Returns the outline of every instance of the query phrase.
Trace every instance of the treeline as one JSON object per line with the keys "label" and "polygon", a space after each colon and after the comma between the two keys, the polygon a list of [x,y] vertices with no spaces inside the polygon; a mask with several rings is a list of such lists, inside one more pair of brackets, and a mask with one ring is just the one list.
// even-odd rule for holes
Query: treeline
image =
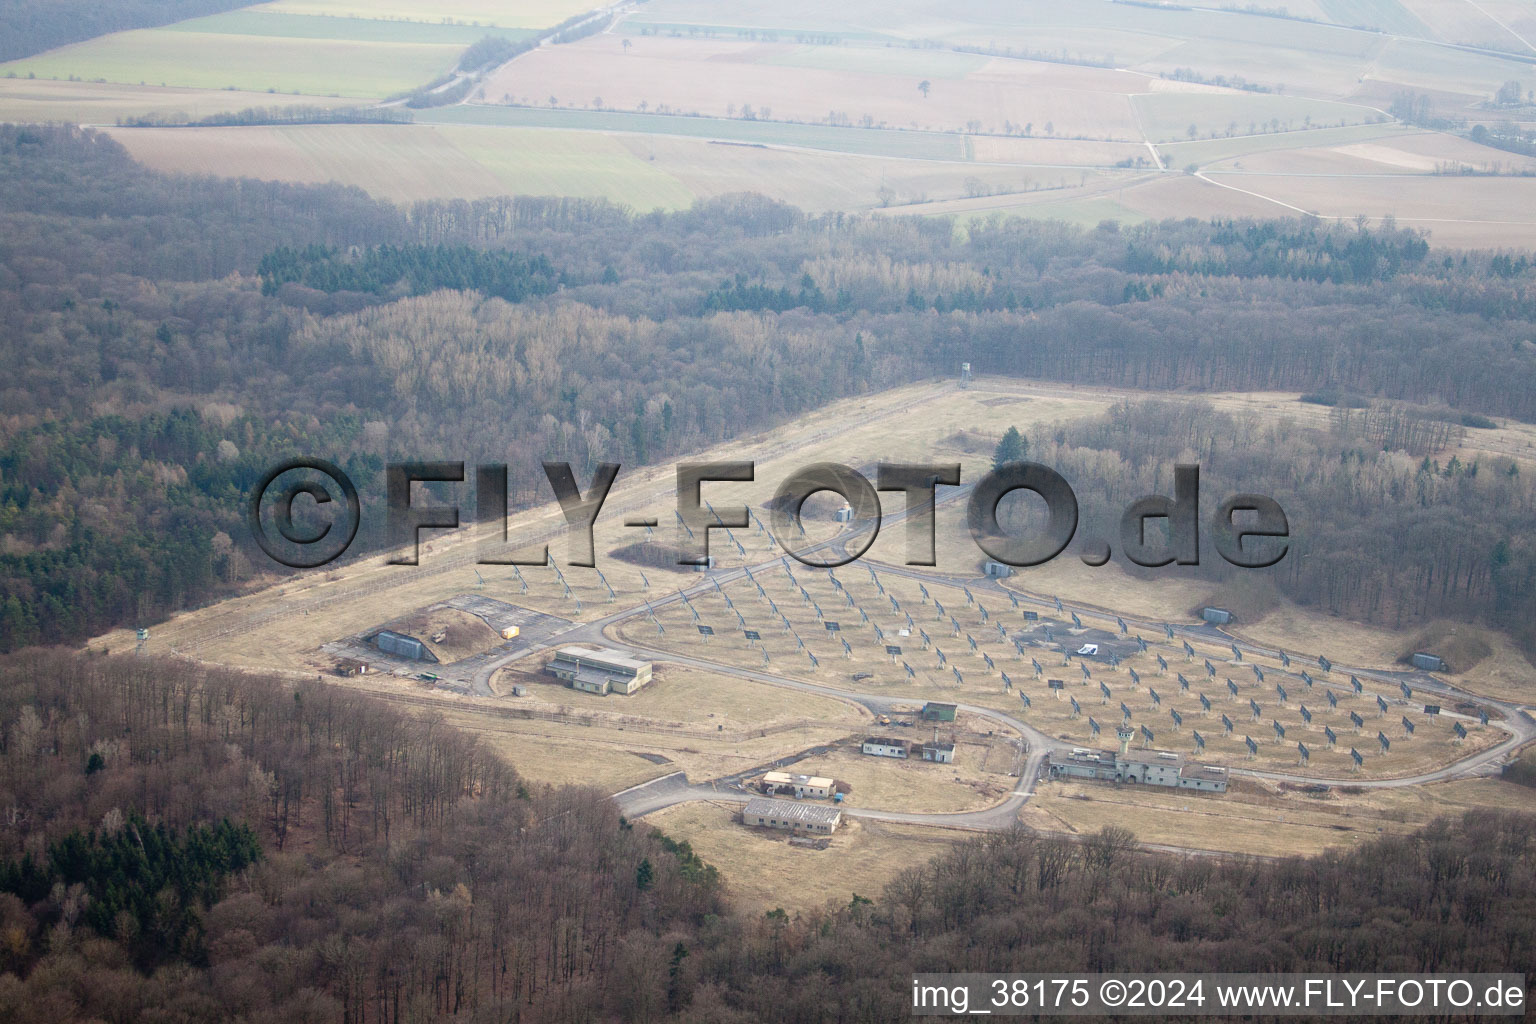
{"label": "treeline", "polygon": [[309,105],[246,108],[239,111],[217,113],[193,119],[181,114],[150,113],[118,118],[118,125],[126,127],[200,127],[278,125],[349,124],[391,124],[410,123],[412,119],[408,111],[384,107],[324,107]]}
{"label": "treeline", "polygon": [[503,762],[439,720],[408,717],[366,696],[316,682],[286,681],[150,659],[88,657],[32,652],[0,662],[0,797],[8,812],[0,843],[0,1016],[14,1022],[93,1020],[384,1022],[443,1018],[537,1022],[642,1019],[653,984],[666,984],[668,960],[687,956],[705,919],[724,914],[719,877],[686,846],[622,821],[609,799],[589,790],[532,787]]}
{"label": "treeline", "polygon": [[114,0],[110,3],[98,3],[85,0],[0,0],[0,61],[9,61],[108,33],[163,25],[186,19],[228,11],[245,5],[244,0]]}
{"label": "treeline", "polygon": [[1161,578],[1178,573],[1250,594],[1265,587],[1303,606],[1397,628],[1435,619],[1484,621],[1511,632],[1527,650],[1536,650],[1536,550],[1528,524],[1536,510],[1536,482],[1507,456],[1468,461],[1443,451],[1458,444],[1464,428],[1421,410],[1376,402],[1368,409],[1335,408],[1323,429],[1290,422],[1261,423],[1190,401],[1119,403],[1103,417],[1034,428],[1027,433],[1029,457],[1057,468],[1080,494],[1094,497],[1083,505],[1079,537],[1117,538],[1119,512],[1145,493],[1172,494],[1172,466],[1183,460],[1200,464],[1203,507],[1207,515],[1229,494],[1259,492],[1276,499],[1287,513],[1291,535],[1285,560],[1267,570],[1233,569],[1207,543],[1198,569],[1167,566],[1147,571],[1125,562],[1131,572]]}
{"label": "treeline", "polygon": [[871,902],[855,897],[846,907],[790,920],[772,913],[757,921],[728,920],[688,965],[699,972],[691,1020],[763,1021],[898,1020],[911,1011],[911,977],[918,972],[1251,972],[1524,971],[1536,938],[1529,914],[1535,909],[1536,853],[1529,815],[1474,812],[1436,821],[1415,835],[1378,838],[1355,849],[1305,859],[1235,860],[1136,853],[1131,833],[1115,826],[1075,839],[1017,830],[980,838],[901,875]]}
{"label": "treeline", "polygon": [[549,30],[551,43],[558,45],[577,41],[603,31],[613,22],[612,15],[600,15],[594,10],[571,16]]}
{"label": "treeline", "polygon": [[458,66],[461,73],[474,74],[490,70],[532,49],[537,40],[513,40],[501,35],[491,34],[483,37],[466,49],[460,58]]}
{"label": "treeline", "polygon": [[1340,284],[1366,284],[1393,278],[1422,266],[1429,255],[1429,245],[1423,237],[1412,232],[1339,232],[1281,222],[1230,224],[1213,232],[1210,246],[1176,251],[1154,240],[1150,245],[1131,243],[1126,252],[1126,268],[1138,274],[1163,275],[1181,272],[1203,276],[1274,277]]}
{"label": "treeline", "polygon": [[[639,214],[601,201],[520,197],[391,206],[351,189],[156,175],[135,164],[109,138],[73,128],[0,128],[0,344],[8,370],[0,396],[0,649],[72,640],[115,624],[148,626],[166,613],[215,598],[273,567],[252,545],[240,516],[244,490],[276,459],[303,452],[342,464],[371,502],[380,499],[382,463],[427,454],[508,463],[516,503],[548,500],[540,459],[633,465],[677,456],[803,415],[837,398],[955,372],[963,361],[982,372],[1151,390],[1285,390],[1446,407],[1447,422],[1487,426],[1503,416],[1536,421],[1536,265],[1507,253],[1442,254],[1413,231],[1293,222],[1182,222],[1086,230],[1036,221],[974,221],[960,237],[947,220],[808,215],[760,196],[724,196],[676,213]],[[1383,407],[1355,419],[1355,447],[1428,451],[1446,427]],[[1372,608],[1368,585],[1330,605],[1348,616],[1396,618],[1399,601]],[[1501,572],[1515,595],[1533,588],[1518,552]],[[357,554],[382,540],[366,515]],[[1491,607],[1478,596],[1465,605],[1481,616]]]}
{"label": "treeline", "polygon": [[281,247],[263,257],[257,267],[264,295],[275,295],[286,285],[292,284],[327,293],[358,292],[380,295],[396,290],[403,295],[421,295],[440,289],[472,291],[513,302],[551,293],[562,281],[545,256],[524,257],[514,253],[489,251],[463,246],[372,246],[359,253],[342,253],[331,247],[314,245],[301,249]]}
{"label": "treeline", "polygon": [[[848,895],[804,914],[731,908],[718,873],[687,845],[619,816],[611,800],[591,790],[538,788],[440,719],[409,717],[360,692],[318,682],[281,680],[157,659],[30,652],[0,662],[0,797],[7,809],[0,864],[48,855],[61,880],[89,864],[88,882],[0,895],[0,1013],[18,1024],[103,1020],[286,1021],[391,1024],[412,1020],[770,1024],[897,1020],[907,1015],[916,971],[1522,972],[1536,946],[1536,819],[1481,811],[1312,858],[1233,859],[1140,852],[1130,831],[1112,826],[1078,838],[1017,829],[980,836],[929,862],[915,861],[880,892]],[[141,889],[160,882],[157,913],[186,915],[181,944],[158,943],[121,913],[104,926],[94,897],[127,865],[158,865],[138,878]]]}

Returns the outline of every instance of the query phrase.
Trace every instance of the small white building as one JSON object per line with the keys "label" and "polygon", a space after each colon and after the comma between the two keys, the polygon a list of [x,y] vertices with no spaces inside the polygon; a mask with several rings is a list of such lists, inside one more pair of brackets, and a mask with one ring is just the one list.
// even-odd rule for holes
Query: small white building
{"label": "small white building", "polygon": [[837,784],[831,778],[772,771],[765,773],[762,782],[763,793],[771,796],[783,793],[791,793],[797,798],[832,799]]}
{"label": "small white building", "polygon": [[887,737],[868,737],[862,742],[861,751],[866,755],[904,759],[909,756],[909,744],[905,740]]}
{"label": "small white building", "polygon": [[748,802],[742,813],[743,823],[750,826],[775,828],[800,833],[832,834],[840,823],[842,812],[837,807],[762,798],[754,798]]}
{"label": "small white building", "polygon": [[955,743],[940,742],[936,740],[932,742],[925,742],[920,746],[922,760],[940,763],[953,763],[955,748]]}

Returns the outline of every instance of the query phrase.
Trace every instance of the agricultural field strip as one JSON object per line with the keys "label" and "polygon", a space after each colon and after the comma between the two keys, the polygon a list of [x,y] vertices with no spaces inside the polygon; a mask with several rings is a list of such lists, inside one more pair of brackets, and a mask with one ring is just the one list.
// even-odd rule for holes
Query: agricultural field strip
{"label": "agricultural field strip", "polygon": [[[568,111],[545,111],[540,108],[466,104],[417,112],[413,123],[425,125],[466,125],[558,131],[587,131],[643,137],[654,136],[818,154],[834,153],[848,156],[929,164],[949,164],[973,168],[1008,168],[1062,170],[1127,170],[1112,163],[1067,163],[1009,160],[966,160],[958,150],[947,153],[937,152],[938,140],[964,142],[966,135],[897,129],[853,128],[807,125],[790,122],[753,122],[675,115],[636,114],[632,117],[649,119],[656,127],[620,126],[616,120],[609,124],[581,125],[579,121],[610,118],[606,112]],[[777,128],[767,127],[754,136],[755,126],[775,126],[827,135],[821,140],[786,141],[772,138]],[[882,142],[870,139],[870,133],[886,133],[894,144],[889,151],[879,151]],[[833,138],[842,133],[860,133],[862,137]],[[908,148],[904,143],[923,138],[922,144]],[[503,115],[500,111],[528,112],[526,119],[515,113]],[[926,154],[910,151],[919,147],[931,150]],[[1118,144],[1143,145],[1142,139]],[[709,126],[721,129],[711,133]]]}

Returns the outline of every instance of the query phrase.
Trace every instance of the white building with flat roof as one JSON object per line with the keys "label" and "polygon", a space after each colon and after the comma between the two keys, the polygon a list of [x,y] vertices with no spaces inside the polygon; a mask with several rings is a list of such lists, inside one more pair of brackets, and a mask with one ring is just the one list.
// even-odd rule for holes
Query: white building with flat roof
{"label": "white building with flat roof", "polygon": [[867,737],[861,745],[861,752],[867,755],[897,758],[903,759],[909,757],[909,744],[905,740],[887,737]]}
{"label": "white building with flat roof", "polygon": [[791,793],[798,798],[831,799],[835,791],[836,781],[830,778],[771,771],[764,774],[762,786],[764,793],[771,796],[783,793]]}
{"label": "white building with flat roof", "polygon": [[599,695],[615,694],[630,695],[646,685],[652,680],[652,664],[629,657],[622,652],[613,649],[572,646],[559,649],[546,670],[571,688]]}

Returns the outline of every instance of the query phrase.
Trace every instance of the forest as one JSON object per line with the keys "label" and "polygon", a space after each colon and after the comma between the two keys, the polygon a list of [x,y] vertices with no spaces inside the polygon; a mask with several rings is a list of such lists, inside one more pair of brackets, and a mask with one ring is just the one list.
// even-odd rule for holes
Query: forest
{"label": "forest", "polygon": [[0,0],[0,61],[9,61],[75,42],[118,31],[159,26],[183,20],[222,12],[246,5],[243,0],[113,0],[109,4],[84,0],[52,0],[45,4],[19,0]]}
{"label": "forest", "polygon": [[[1312,858],[1225,858],[1140,852],[1128,831],[1112,826],[1079,838],[1017,830],[981,836],[929,861],[924,851],[882,892],[853,893],[808,913],[733,910],[726,881],[686,845],[628,820],[597,790],[530,786],[504,761],[436,718],[412,718],[357,690],[153,659],[29,651],[0,662],[0,1020],[19,1023],[117,1020],[384,1023],[436,1018],[471,1021],[792,1024],[904,1020],[912,971],[1531,971],[1536,939],[1536,843],[1533,817],[1480,811]],[[171,927],[179,941],[151,948],[146,940]]]}
{"label": "forest", "polygon": [[[1271,579],[1286,595],[1360,620],[1400,625],[1447,616],[1503,626],[1536,651],[1536,555],[1528,526],[1531,486],[1506,459],[1465,466],[1441,455],[1464,431],[1536,416],[1536,265],[1507,253],[1444,253],[1413,231],[1335,222],[1181,222],[1089,228],[1020,220],[973,221],[808,214],[759,196],[725,196],[677,213],[641,214],[600,201],[522,197],[395,206],[346,188],[161,175],[138,166],[107,136],[69,127],[0,127],[0,340],[8,369],[0,402],[0,650],[77,640],[116,625],[149,626],[175,610],[212,601],[272,571],[241,526],[241,495],[276,460],[300,453],[334,460],[373,498],[387,460],[433,453],[509,464],[515,505],[548,498],[538,461],[651,463],[802,416],[835,399],[953,374],[965,360],[978,372],[1160,391],[1292,390],[1335,405],[1324,432],[1227,422],[1204,411],[1123,410],[1107,424],[1063,424],[1034,439],[1033,455],[1109,495],[1149,493],[1186,450],[1213,467],[1212,485],[1266,491],[1300,509],[1297,552]],[[366,519],[354,555],[375,549],[384,538]]]}
{"label": "forest", "polygon": [[1216,410],[1202,403],[1149,400],[1116,404],[1107,415],[1030,430],[1025,441],[1029,457],[1058,469],[1084,495],[1080,535],[1116,538],[1119,512],[1145,493],[1173,494],[1173,466],[1180,462],[1199,464],[1203,508],[1209,510],[1230,493],[1261,492],[1278,501],[1294,528],[1284,560],[1266,570],[1234,569],[1207,547],[1198,568],[1174,566],[1146,569],[1124,563],[1135,576],[1185,573],[1212,583],[1211,603],[1262,615],[1280,594],[1300,605],[1397,629],[1438,617],[1489,623],[1511,632],[1529,651],[1536,650],[1536,621],[1532,615],[1536,557],[1526,525],[1536,513],[1536,483],[1508,456],[1467,461],[1441,454],[1467,432],[1451,409],[1373,402],[1362,408],[1334,407],[1327,428],[1304,428],[1294,423],[1263,423]]}

